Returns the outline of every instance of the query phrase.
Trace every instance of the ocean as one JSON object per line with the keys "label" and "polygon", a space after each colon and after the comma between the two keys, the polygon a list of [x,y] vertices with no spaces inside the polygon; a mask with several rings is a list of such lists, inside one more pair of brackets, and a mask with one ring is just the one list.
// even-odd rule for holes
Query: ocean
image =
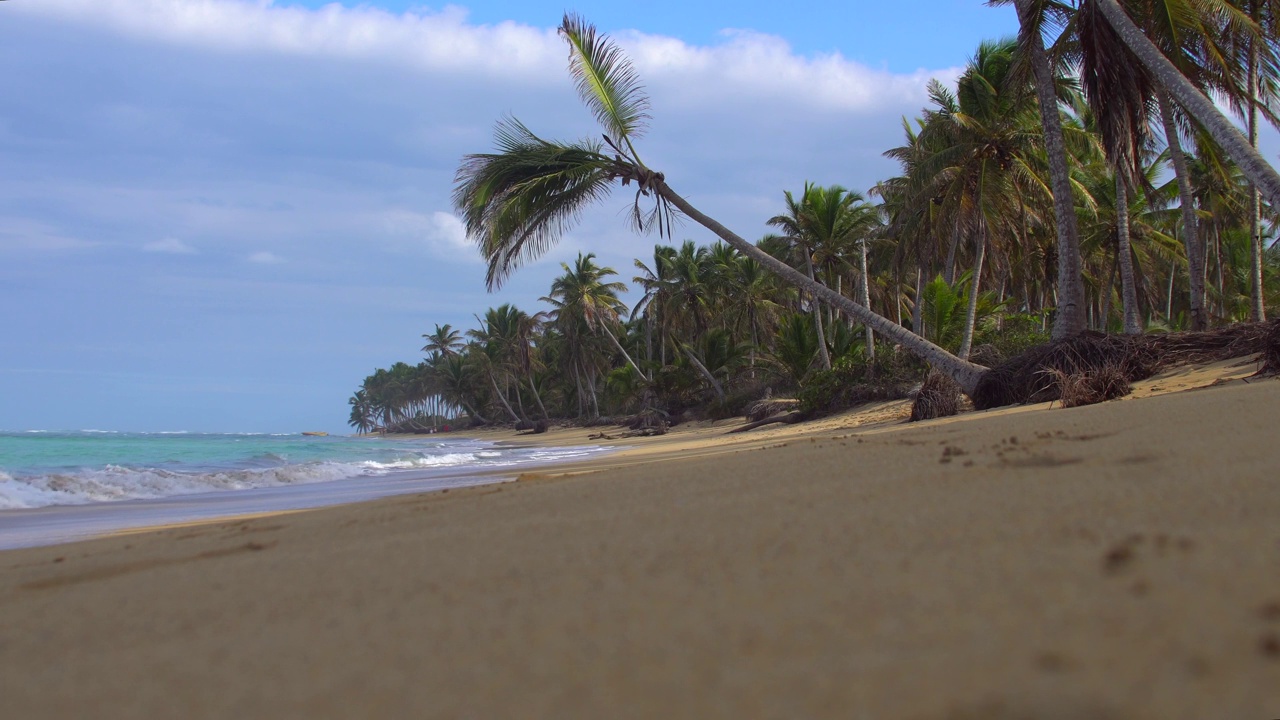
{"label": "ocean", "polygon": [[588,457],[609,450],[601,446],[550,448],[516,447],[441,434],[401,438],[181,432],[134,433],[86,430],[0,432],[0,549],[60,542],[132,528],[252,513],[302,509],[402,494],[510,480],[524,468]]}

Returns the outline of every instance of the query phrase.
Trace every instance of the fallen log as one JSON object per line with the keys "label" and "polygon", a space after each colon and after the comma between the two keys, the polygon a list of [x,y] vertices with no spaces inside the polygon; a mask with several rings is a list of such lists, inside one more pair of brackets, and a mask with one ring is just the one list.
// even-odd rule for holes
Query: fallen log
{"label": "fallen log", "polygon": [[790,413],[773,415],[773,416],[760,420],[729,430],[726,434],[738,433],[748,431],[762,426],[776,423],[791,424],[803,421],[809,417],[809,413],[802,411],[796,411]]}

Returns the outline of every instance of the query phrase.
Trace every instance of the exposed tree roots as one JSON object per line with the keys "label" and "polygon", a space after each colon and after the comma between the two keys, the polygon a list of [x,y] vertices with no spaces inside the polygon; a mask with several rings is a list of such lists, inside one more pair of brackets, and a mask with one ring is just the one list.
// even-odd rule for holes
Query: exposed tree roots
{"label": "exposed tree roots", "polygon": [[1261,352],[1262,367],[1257,375],[1271,376],[1280,375],[1280,321],[1271,321],[1271,327],[1264,340],[1264,347]]}
{"label": "exposed tree roots", "polygon": [[1066,374],[1060,370],[1052,369],[1048,371],[1058,386],[1060,404],[1064,407],[1073,407],[1094,404],[1128,395],[1132,391],[1129,381],[1122,369],[1114,365],[1107,365],[1084,373]]}
{"label": "exposed tree roots", "polygon": [[[1127,336],[1087,332],[1071,338],[1033,348],[992,369],[981,378],[972,397],[975,407],[980,410],[1015,404],[1062,400],[1064,387],[1085,383],[1090,389],[1099,384],[1109,387],[1122,380],[1124,385],[1147,378],[1166,368],[1190,363],[1215,361],[1260,354],[1264,373],[1270,368],[1280,370],[1280,319],[1264,323],[1241,324],[1211,331]],[[1068,380],[1074,376],[1101,376],[1096,380]]]}
{"label": "exposed tree roots", "polygon": [[926,376],[912,404],[910,422],[925,420],[956,415],[960,410],[962,403],[961,390],[958,384],[948,376],[932,369]]}

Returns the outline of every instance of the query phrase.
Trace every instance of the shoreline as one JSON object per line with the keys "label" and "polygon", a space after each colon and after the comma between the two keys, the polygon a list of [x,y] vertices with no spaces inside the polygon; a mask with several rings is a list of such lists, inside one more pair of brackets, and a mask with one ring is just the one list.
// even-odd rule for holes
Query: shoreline
{"label": "shoreline", "polygon": [[[9,519],[8,534],[15,535],[20,528],[38,524],[41,515],[66,515],[57,519],[75,530],[71,535],[60,535],[56,526],[14,539],[0,532],[0,552],[88,541],[120,535],[270,516],[279,513],[303,512],[375,502],[382,499],[509,482],[571,476],[646,463],[719,454],[845,431],[871,432],[967,421],[992,413],[1003,415],[1028,412],[1053,407],[1053,403],[1029,404],[976,413],[970,412],[909,425],[910,400],[874,402],[846,411],[792,425],[778,425],[743,434],[726,435],[745,421],[741,418],[683,423],[661,436],[625,436],[618,426],[558,426],[546,433],[535,434],[506,427],[478,427],[444,436],[451,439],[484,441],[500,447],[517,449],[602,447],[598,456],[572,460],[556,460],[520,467],[481,467],[462,472],[407,471],[383,476],[356,476],[335,481],[157,498],[0,511],[0,519]],[[1212,363],[1180,366],[1133,385],[1133,392],[1121,402],[1248,380],[1259,365],[1246,357]],[[413,440],[433,437],[428,434],[395,434],[371,437]],[[308,499],[302,495],[335,495],[340,488],[347,497]],[[591,437],[611,431],[618,434],[602,439]],[[255,504],[254,497],[268,496],[266,504]],[[112,519],[133,511],[137,518]],[[75,529],[77,518],[88,524]],[[300,489],[297,499],[285,497]],[[165,507],[179,508],[166,516]]]}
{"label": "shoreline", "polygon": [[722,438],[723,426],[680,429],[591,462],[523,474],[516,482],[0,553],[0,610],[8,620],[0,648],[0,689],[15,715],[127,717],[181,711],[192,717],[677,717],[1131,718],[1270,717],[1280,705],[1280,453],[1272,443],[1280,380],[1240,381],[1255,368],[1223,364],[1174,371],[1137,385],[1133,398],[1076,408],[1016,407],[913,424],[853,425],[846,415]]}

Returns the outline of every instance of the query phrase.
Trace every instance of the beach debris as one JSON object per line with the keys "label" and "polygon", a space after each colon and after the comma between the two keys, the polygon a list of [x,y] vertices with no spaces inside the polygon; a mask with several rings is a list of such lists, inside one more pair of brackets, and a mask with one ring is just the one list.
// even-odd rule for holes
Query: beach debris
{"label": "beach debris", "polygon": [[799,399],[779,398],[768,398],[763,399],[748,404],[744,410],[745,417],[750,421],[758,421],[789,411],[794,411],[799,407],[800,403]]}
{"label": "beach debris", "polygon": [[809,418],[811,414],[804,411],[796,411],[789,413],[777,414],[729,430],[726,434],[730,434],[748,431],[756,428],[775,423],[792,424],[800,422]]}
{"label": "beach debris", "polygon": [[1123,370],[1118,365],[1105,365],[1094,370],[1069,374],[1057,369],[1046,370],[1056,383],[1061,407],[1066,408],[1095,404],[1125,396],[1131,393],[1132,389]]}
{"label": "beach debris", "polygon": [[1005,361],[1006,357],[994,344],[986,343],[977,346],[973,348],[968,359],[972,362],[988,367],[994,367]]}
{"label": "beach debris", "polygon": [[634,431],[648,431],[640,436],[664,434],[669,427],[668,414],[664,411],[658,408],[650,406],[642,410],[626,423],[627,427]]}
{"label": "beach debris", "polygon": [[1108,366],[1117,368],[1128,383],[1148,378],[1166,368],[1192,363],[1217,361],[1260,354],[1264,374],[1269,366],[1280,370],[1280,350],[1275,349],[1280,338],[1280,319],[1261,323],[1244,323],[1210,331],[1136,335],[1111,335],[1090,331],[1059,341],[1032,348],[993,368],[982,376],[972,396],[975,407],[982,410],[1009,405],[1060,400],[1061,387],[1053,370],[1068,375],[1088,375]]}
{"label": "beach debris", "polygon": [[1262,366],[1257,375],[1261,376],[1275,376],[1280,375],[1280,322],[1271,322],[1271,328],[1263,340],[1264,346],[1261,353]]}
{"label": "beach debris", "polygon": [[643,437],[660,436],[666,434],[668,428],[664,425],[639,429],[631,432],[625,433],[622,437]]}
{"label": "beach debris", "polygon": [[931,370],[915,395],[909,420],[913,422],[956,415],[961,409],[961,388],[948,376],[935,370]]}

